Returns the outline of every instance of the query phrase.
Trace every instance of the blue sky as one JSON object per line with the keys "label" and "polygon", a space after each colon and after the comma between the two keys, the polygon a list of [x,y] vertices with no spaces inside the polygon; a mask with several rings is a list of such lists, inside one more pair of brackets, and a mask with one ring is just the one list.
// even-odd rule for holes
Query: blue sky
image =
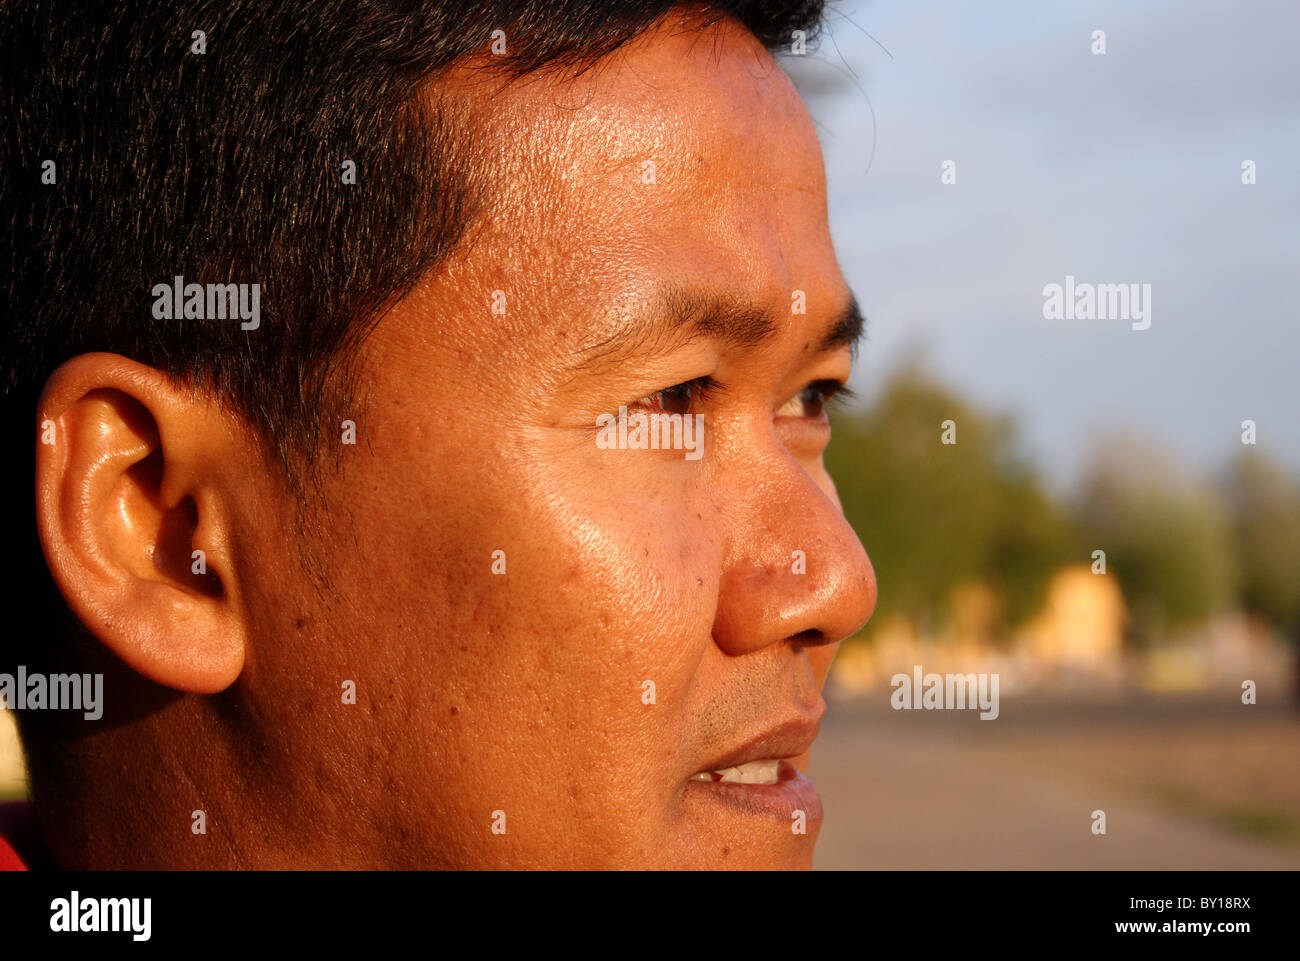
{"label": "blue sky", "polygon": [[[851,86],[809,100],[827,160],[832,231],[842,266],[870,322],[854,386],[868,395],[901,356],[920,347],[933,371],[984,406],[1017,414],[1028,449],[1058,484],[1072,479],[1099,437],[1120,429],[1198,468],[1215,469],[1239,448],[1241,420],[1257,421],[1260,447],[1300,472],[1300,41],[1300,4],[1294,1],[1061,3],[878,0],[838,4],[816,58],[855,73],[866,94]],[[1123,320],[1043,320],[1043,285],[1063,282],[1068,273],[1081,282],[1152,284],[1152,328],[1138,332]],[[939,183],[944,160],[956,161],[957,184]],[[807,62],[802,75],[834,77],[832,66]],[[1106,55],[1090,53],[1094,29],[1106,30]],[[1241,162],[1255,160],[1257,184],[1241,184]]]}

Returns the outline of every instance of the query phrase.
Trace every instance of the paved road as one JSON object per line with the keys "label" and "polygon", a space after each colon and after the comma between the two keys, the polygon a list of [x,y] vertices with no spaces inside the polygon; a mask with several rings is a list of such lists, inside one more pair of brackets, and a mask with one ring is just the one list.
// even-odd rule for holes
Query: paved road
{"label": "paved road", "polygon": [[[1028,770],[1011,743],[1005,748],[972,742],[974,717],[952,718],[953,712],[846,712],[832,707],[813,753],[809,774],[822,792],[827,817],[818,843],[816,866],[822,869],[1031,869],[1300,869],[1300,852],[1225,832],[1210,825],[1163,811],[1124,792],[1070,781],[1053,772]],[[1106,810],[1107,835],[1091,834],[1091,811]],[[1017,738],[1040,725],[1023,721]],[[1041,738],[1052,738],[1052,724],[1043,724]],[[1295,755],[1278,763],[1296,765]],[[1131,725],[1141,735],[1140,718]]]}

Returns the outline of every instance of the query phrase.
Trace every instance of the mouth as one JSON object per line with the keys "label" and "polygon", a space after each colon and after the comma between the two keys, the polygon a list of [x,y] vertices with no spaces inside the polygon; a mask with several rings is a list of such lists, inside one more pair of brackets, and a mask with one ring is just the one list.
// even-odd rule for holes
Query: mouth
{"label": "mouth", "polygon": [[776,727],[710,762],[687,779],[686,788],[688,796],[728,806],[750,816],[778,817],[787,825],[801,820],[810,830],[822,819],[822,806],[819,792],[796,766],[796,762],[807,755],[820,727],[820,710],[815,719],[803,719]]}

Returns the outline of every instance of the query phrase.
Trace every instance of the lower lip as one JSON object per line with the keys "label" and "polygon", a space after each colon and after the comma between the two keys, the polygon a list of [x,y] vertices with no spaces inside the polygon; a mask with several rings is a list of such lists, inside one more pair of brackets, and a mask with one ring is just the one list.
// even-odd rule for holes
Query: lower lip
{"label": "lower lip", "polygon": [[814,785],[788,761],[782,760],[779,765],[777,783],[765,785],[715,781],[687,781],[688,796],[707,797],[730,806],[748,815],[780,817],[787,824],[791,822],[797,812],[802,811],[809,826],[820,823],[823,814],[820,794]]}

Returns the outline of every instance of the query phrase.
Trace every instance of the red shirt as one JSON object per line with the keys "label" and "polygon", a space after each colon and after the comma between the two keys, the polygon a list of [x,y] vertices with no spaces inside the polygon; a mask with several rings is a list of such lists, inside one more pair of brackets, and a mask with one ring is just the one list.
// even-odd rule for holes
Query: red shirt
{"label": "red shirt", "polygon": [[11,840],[17,836],[21,825],[29,817],[29,802],[9,802],[0,804],[0,871],[18,871],[27,870],[27,866],[17,853]]}

